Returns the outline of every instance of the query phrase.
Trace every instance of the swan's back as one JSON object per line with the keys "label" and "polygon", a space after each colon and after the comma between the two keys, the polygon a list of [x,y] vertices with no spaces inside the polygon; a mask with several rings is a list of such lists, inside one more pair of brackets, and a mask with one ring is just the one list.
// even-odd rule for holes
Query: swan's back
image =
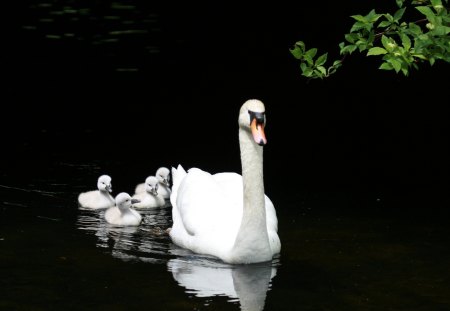
{"label": "swan's back", "polygon": [[137,212],[136,211],[131,209],[126,213],[125,214],[121,212],[117,206],[115,206],[106,210],[105,215],[105,220],[109,223],[113,225],[122,226],[138,226],[142,220],[142,216]]}
{"label": "swan's back", "polygon": [[[234,243],[240,224],[242,213],[242,204],[232,196],[227,193],[226,186],[222,187],[223,182],[227,180],[226,175],[230,174],[229,178],[233,179],[239,178],[239,175],[232,173],[225,173],[216,180],[215,176],[196,168],[192,168],[188,173],[173,171],[174,181],[171,198],[173,209],[173,225],[170,234],[175,243],[181,246],[192,250],[199,253],[214,254],[214,250],[220,251],[224,249],[231,249]],[[233,188],[232,182],[224,182]]]}
{"label": "swan's back", "polygon": [[84,192],[79,194],[78,199],[80,206],[85,208],[102,209],[114,206],[115,203],[113,198],[107,193],[103,194],[98,190],[94,190],[92,191]]}
{"label": "swan's back", "polygon": [[132,198],[137,199],[141,202],[139,203],[135,203],[134,206],[136,208],[154,208],[161,207],[165,206],[165,202],[164,198],[160,195],[158,194],[157,196],[150,194],[145,191],[140,193],[134,194]]}

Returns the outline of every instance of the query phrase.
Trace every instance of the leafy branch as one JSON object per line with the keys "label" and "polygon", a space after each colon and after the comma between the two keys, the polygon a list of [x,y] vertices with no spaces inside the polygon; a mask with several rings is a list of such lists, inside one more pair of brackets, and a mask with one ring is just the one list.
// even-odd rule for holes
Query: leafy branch
{"label": "leafy branch", "polygon": [[[349,33],[345,34],[345,41],[339,44],[341,59],[336,60],[330,65],[326,66],[328,52],[316,57],[318,52],[316,48],[307,49],[303,41],[296,42],[290,51],[293,56],[300,61],[300,67],[302,75],[311,79],[328,77],[341,67],[346,57],[356,51],[361,53],[367,51],[366,56],[380,56],[382,61],[379,69],[388,70],[393,70],[397,73],[402,72],[406,77],[412,68],[419,69],[419,64],[426,62],[432,65],[438,60],[450,62],[450,16],[448,7],[448,0],[411,0],[409,4],[405,6],[406,0],[395,0],[399,9],[392,15],[389,13],[377,14],[373,8],[367,15],[351,15],[355,22],[352,26]],[[410,7],[414,8],[419,14],[420,19],[408,22],[403,20],[404,13]]]}

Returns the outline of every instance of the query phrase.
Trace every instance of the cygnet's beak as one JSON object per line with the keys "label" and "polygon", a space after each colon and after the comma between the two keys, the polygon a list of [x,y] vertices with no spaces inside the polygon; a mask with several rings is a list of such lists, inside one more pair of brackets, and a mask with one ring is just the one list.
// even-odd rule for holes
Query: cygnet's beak
{"label": "cygnet's beak", "polygon": [[167,178],[163,179],[163,184],[167,186],[168,188],[169,186],[169,182]]}
{"label": "cygnet's beak", "polygon": [[142,202],[141,201],[137,199],[131,199],[131,203],[134,204]]}
{"label": "cygnet's beak", "polygon": [[110,185],[108,185],[105,187],[107,191],[111,193],[112,191],[112,186]]}
{"label": "cygnet's beak", "polygon": [[156,188],[152,188],[151,193],[152,194],[155,196],[159,195],[158,194],[157,189]]}

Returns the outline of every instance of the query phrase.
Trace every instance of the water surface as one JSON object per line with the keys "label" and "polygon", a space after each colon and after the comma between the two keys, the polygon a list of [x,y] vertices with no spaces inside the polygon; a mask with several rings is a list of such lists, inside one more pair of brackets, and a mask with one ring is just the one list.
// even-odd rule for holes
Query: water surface
{"label": "water surface", "polygon": [[[7,309],[47,309],[50,304],[56,308],[92,308],[97,309],[152,308],[170,310],[238,310],[241,306],[250,310],[375,310],[379,309],[396,310],[445,310],[450,304],[448,292],[450,287],[447,265],[450,256],[448,214],[445,208],[418,206],[414,201],[394,195],[370,199],[348,191],[334,192],[301,191],[295,195],[279,196],[284,192],[275,189],[272,198],[277,208],[282,249],[281,255],[271,263],[231,266],[207,256],[195,255],[172,244],[165,231],[171,224],[170,207],[143,211],[143,224],[135,228],[121,228],[108,225],[101,215],[105,212],[79,209],[76,199],[78,193],[96,183],[96,176],[108,167],[123,167],[125,163],[108,163],[68,161],[50,161],[45,165],[27,171],[33,173],[26,176],[10,175],[15,168],[4,170],[0,190],[2,195],[0,243],[3,297],[0,301],[1,307]],[[141,176],[113,176],[113,189],[128,183],[131,190]],[[20,177],[25,178],[18,182],[14,181]],[[49,174],[40,175],[41,170]]]}

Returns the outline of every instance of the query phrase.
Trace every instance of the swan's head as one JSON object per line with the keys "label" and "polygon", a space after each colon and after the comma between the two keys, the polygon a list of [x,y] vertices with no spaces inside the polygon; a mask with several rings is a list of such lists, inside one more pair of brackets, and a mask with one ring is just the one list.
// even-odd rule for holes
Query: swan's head
{"label": "swan's head", "polygon": [[128,209],[133,205],[131,204],[139,203],[140,201],[136,199],[132,199],[130,195],[128,193],[122,192],[117,195],[115,199],[116,205],[121,211],[123,211]]}
{"label": "swan's head", "polygon": [[157,178],[154,176],[149,176],[145,181],[145,183],[146,191],[151,194],[155,196],[159,195],[158,194],[157,189],[158,191],[158,186],[159,182]]}
{"label": "swan's head", "polygon": [[107,175],[103,175],[98,178],[97,186],[100,191],[112,192],[111,177]]}
{"label": "swan's head", "polygon": [[247,130],[251,132],[254,140],[256,143],[262,146],[266,144],[267,140],[265,136],[264,129],[266,121],[265,110],[264,104],[260,101],[255,99],[251,99],[246,101],[242,106],[240,110],[239,119],[239,124],[240,128]]}
{"label": "swan's head", "polygon": [[164,167],[160,167],[157,171],[156,173],[156,177],[160,183],[162,183],[168,187],[170,187],[170,171],[168,168]]}

